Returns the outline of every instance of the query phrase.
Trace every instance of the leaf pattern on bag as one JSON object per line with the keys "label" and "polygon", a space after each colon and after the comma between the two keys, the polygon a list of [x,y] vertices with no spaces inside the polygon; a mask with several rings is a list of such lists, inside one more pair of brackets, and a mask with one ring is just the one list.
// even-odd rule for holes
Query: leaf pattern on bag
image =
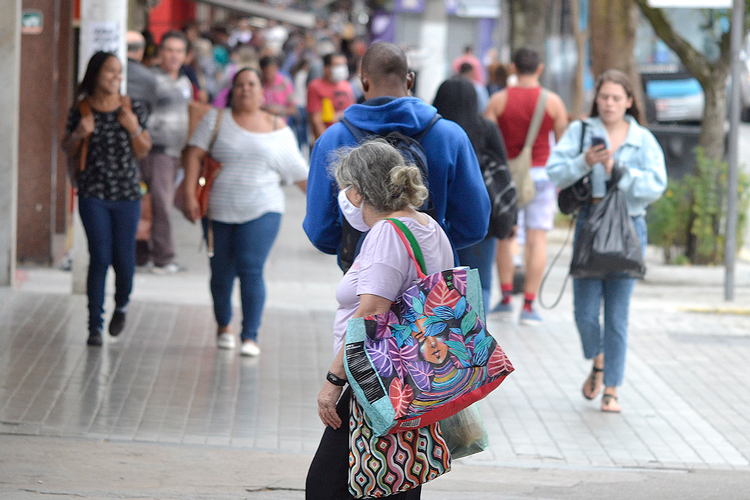
{"label": "leaf pattern on bag", "polygon": [[414,392],[411,386],[402,384],[402,380],[394,377],[389,388],[389,397],[396,413],[396,418],[400,418],[405,415],[409,407],[409,405],[414,398]]}

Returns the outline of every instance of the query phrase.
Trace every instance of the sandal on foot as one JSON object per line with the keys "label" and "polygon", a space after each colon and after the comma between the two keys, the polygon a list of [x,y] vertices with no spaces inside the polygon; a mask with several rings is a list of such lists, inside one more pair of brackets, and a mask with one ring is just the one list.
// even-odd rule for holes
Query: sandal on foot
{"label": "sandal on foot", "polygon": [[[611,413],[620,413],[621,409],[617,401],[617,397],[612,394],[604,393],[602,401],[602,406],[601,411]],[[609,407],[614,404],[615,405],[614,409]]]}
{"label": "sandal on foot", "polygon": [[[585,398],[591,400],[595,399],[597,397],[603,386],[603,380],[597,384],[597,374],[603,373],[603,369],[594,366],[589,376],[586,380],[582,389],[582,392]],[[587,389],[589,389],[589,393],[587,393]]]}

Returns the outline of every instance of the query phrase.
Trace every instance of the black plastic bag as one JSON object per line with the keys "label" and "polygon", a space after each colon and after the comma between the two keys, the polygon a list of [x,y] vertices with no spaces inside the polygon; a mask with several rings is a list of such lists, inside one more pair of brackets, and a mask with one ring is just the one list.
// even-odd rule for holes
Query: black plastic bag
{"label": "black plastic bag", "polygon": [[632,221],[628,213],[625,195],[614,184],[598,204],[591,205],[588,217],[581,228],[576,239],[570,271],[571,276],[575,278],[600,278],[619,277],[642,278],[646,270],[639,241]]}

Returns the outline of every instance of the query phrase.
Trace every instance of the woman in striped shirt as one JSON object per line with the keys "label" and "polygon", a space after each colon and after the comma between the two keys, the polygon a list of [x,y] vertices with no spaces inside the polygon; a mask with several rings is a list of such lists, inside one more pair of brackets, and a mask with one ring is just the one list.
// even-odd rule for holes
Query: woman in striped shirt
{"label": "woman in striped shirt", "polygon": [[[211,188],[207,217],[203,219],[204,232],[212,231],[214,252],[210,258],[211,274],[210,284],[217,323],[217,347],[227,349],[235,348],[235,338],[230,329],[232,314],[231,297],[235,276],[240,278],[243,318],[241,355],[256,356],[260,354],[257,339],[265,298],[263,267],[278,232],[285,203],[282,185],[295,183],[305,192],[308,167],[297,146],[295,135],[283,120],[262,110],[263,92],[260,75],[256,69],[245,68],[237,72],[233,80],[228,107],[222,114],[216,109],[208,111],[189,141],[184,187],[186,197],[185,216],[192,221],[200,219],[200,210],[195,191],[203,159],[210,149],[211,156],[223,165]],[[216,141],[210,146],[211,139],[217,126]]]}

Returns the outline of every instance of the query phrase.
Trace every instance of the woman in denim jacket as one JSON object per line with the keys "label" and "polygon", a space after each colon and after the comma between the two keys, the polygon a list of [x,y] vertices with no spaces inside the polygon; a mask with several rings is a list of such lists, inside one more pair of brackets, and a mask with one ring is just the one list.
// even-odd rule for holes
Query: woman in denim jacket
{"label": "woman in denim jacket", "polygon": [[[579,213],[576,229],[576,239],[592,207],[606,194],[606,183],[615,167],[624,173],[616,186],[626,195],[629,214],[632,218],[643,252],[647,242],[647,228],[644,216],[648,205],[660,197],[666,188],[667,178],[663,151],[651,132],[638,124],[639,112],[634,101],[632,84],[628,76],[617,70],[607,70],[598,80],[590,118],[586,119],[586,127],[579,121],[573,122],[548,159],[546,170],[551,180],[561,189],[568,187],[585,175],[591,173],[592,189],[592,202],[584,205]],[[621,409],[616,396],[617,387],[622,384],[627,347],[629,304],[635,282],[635,278],[574,279],[574,315],[581,338],[585,359],[593,359],[593,368],[583,387],[583,394],[588,399],[595,399],[604,385],[601,411],[618,413]],[[592,137],[604,138],[604,145],[592,145]],[[600,312],[603,301],[604,307],[604,327],[600,323]]]}

